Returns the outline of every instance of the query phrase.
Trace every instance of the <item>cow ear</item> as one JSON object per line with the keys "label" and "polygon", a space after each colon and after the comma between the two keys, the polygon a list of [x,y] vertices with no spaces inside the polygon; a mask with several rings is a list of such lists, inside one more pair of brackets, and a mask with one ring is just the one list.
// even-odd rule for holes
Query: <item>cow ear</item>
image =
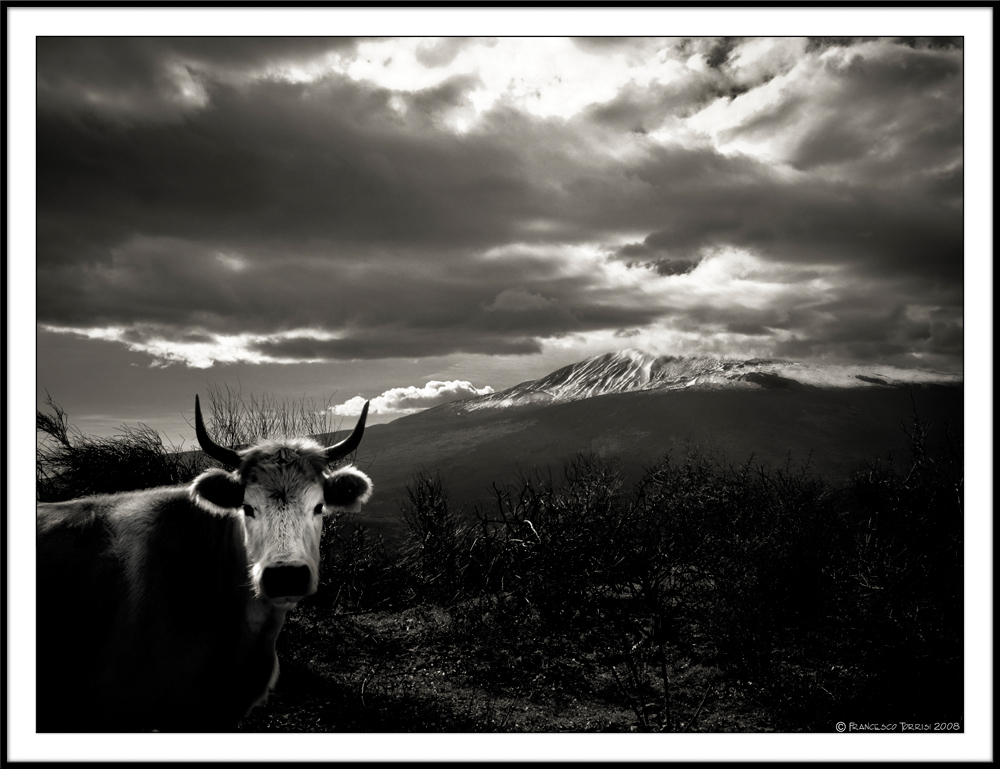
{"label": "cow ear", "polygon": [[324,500],[327,506],[336,510],[346,512],[359,512],[362,505],[370,499],[373,489],[373,484],[369,477],[352,466],[348,466],[339,469],[327,476],[324,481]]}
{"label": "cow ear", "polygon": [[193,501],[207,511],[217,514],[228,514],[233,510],[241,506],[244,498],[244,485],[235,475],[218,468],[213,468],[203,473],[195,479],[190,488],[189,493]]}

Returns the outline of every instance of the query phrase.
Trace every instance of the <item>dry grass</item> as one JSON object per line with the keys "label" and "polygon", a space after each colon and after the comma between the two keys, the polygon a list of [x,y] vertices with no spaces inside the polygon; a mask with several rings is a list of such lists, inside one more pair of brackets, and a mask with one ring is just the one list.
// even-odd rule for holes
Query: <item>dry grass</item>
{"label": "dry grass", "polygon": [[244,395],[241,388],[232,388],[227,384],[222,386],[209,385],[205,405],[206,426],[214,439],[220,444],[232,447],[244,447],[265,440],[328,434],[340,429],[341,418],[335,415],[332,410],[334,395],[321,401],[305,397],[280,399],[270,394],[254,394]]}

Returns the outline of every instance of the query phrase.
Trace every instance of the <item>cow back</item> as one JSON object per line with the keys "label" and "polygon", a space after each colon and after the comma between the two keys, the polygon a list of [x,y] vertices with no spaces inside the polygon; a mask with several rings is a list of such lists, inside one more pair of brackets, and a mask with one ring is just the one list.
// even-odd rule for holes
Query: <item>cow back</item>
{"label": "cow back", "polygon": [[256,601],[250,592],[242,526],[236,515],[213,515],[192,504],[184,487],[85,499],[57,505],[40,505],[38,512],[38,673],[39,731],[218,731],[231,729],[266,690],[275,667],[274,642],[284,617]]}
{"label": "cow back", "polygon": [[82,715],[85,728],[90,721],[90,701],[98,665],[118,607],[124,598],[124,583],[120,566],[111,553],[112,536],[103,513],[106,502],[100,499],[38,505],[36,586],[38,599],[36,628],[38,731],[79,731]]}

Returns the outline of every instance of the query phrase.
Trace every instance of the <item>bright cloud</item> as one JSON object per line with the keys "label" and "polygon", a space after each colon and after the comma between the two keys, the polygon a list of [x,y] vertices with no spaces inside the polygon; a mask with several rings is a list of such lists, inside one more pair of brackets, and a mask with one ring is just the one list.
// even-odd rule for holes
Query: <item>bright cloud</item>
{"label": "bright cloud", "polygon": [[272,334],[213,334],[195,333],[171,339],[169,330],[144,327],[123,328],[115,327],[79,329],[42,324],[41,330],[53,333],[70,335],[106,341],[120,342],[132,351],[145,353],[152,358],[151,366],[183,365],[193,368],[206,369],[218,364],[245,363],[259,364],[268,363],[317,363],[321,358],[307,358],[274,357],[259,352],[261,345],[299,340],[304,338],[321,341],[329,341],[337,337],[326,332],[308,329]]}
{"label": "bright cloud", "polygon": [[339,62],[338,67],[354,80],[369,82],[388,89],[410,92],[432,88],[457,75],[474,74],[478,83],[470,94],[471,104],[479,114],[501,102],[540,117],[571,117],[589,105],[611,99],[626,84],[669,83],[684,76],[688,68],[673,52],[673,41],[666,38],[648,46],[642,56],[611,50],[598,55],[586,52],[570,39],[546,37],[525,38],[506,37],[502,38],[466,38],[369,40],[359,44],[357,57]]}
{"label": "bright cloud", "polygon": [[[429,381],[422,387],[413,386],[393,388],[370,400],[370,413],[385,416],[402,416],[454,401],[494,392],[493,388],[488,385],[478,389],[467,381]],[[342,404],[332,407],[331,412],[341,416],[356,416],[360,414],[367,399],[361,396],[356,396]]]}

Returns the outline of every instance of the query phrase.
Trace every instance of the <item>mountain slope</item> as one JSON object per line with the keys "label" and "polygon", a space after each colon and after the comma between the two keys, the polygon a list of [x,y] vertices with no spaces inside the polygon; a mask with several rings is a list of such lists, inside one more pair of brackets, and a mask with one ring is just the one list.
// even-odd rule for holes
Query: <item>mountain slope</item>
{"label": "mountain slope", "polygon": [[[948,383],[957,378],[885,367],[825,367],[770,361],[721,361],[717,359],[659,359],[648,356],[616,353],[582,362],[505,392],[440,406],[367,430],[356,460],[374,479],[375,495],[358,519],[394,540],[403,532],[398,510],[407,485],[418,470],[442,474],[453,507],[490,509],[492,483],[511,481],[518,472],[551,469],[556,480],[565,464],[581,451],[619,461],[626,483],[637,482],[644,469],[668,453],[681,460],[689,447],[713,452],[730,465],[752,461],[782,467],[789,459],[795,468],[810,460],[813,472],[835,483],[844,481],[865,461],[880,456],[906,457],[907,440],[901,426],[911,422],[915,408],[921,419],[934,425],[933,439],[945,440],[945,425],[950,425],[957,440],[962,439],[963,387]],[[481,406],[500,395],[507,405]]]}
{"label": "mountain slope", "polygon": [[501,409],[534,404],[547,404],[572,401],[613,393],[656,390],[660,391],[734,389],[800,389],[804,387],[842,388],[898,387],[935,384],[961,384],[961,375],[878,365],[818,365],[792,361],[760,359],[742,360],[732,358],[655,356],[638,350],[630,349],[593,357],[565,367],[537,380],[528,381],[499,392],[454,402],[436,408],[453,414],[483,409]]}

